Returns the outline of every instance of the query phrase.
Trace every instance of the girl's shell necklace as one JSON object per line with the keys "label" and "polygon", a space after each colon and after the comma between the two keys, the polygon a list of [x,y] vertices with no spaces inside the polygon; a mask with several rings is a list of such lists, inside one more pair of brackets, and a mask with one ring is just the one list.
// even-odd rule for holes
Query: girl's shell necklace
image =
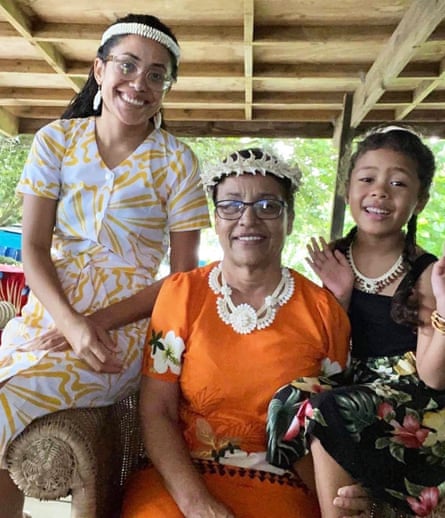
{"label": "girl's shell necklace", "polygon": [[356,283],[361,291],[372,294],[377,294],[385,287],[389,285],[403,273],[405,269],[403,262],[403,254],[401,254],[397,260],[389,270],[381,276],[376,278],[369,278],[363,275],[357,268],[354,262],[352,252],[352,242],[348,248],[346,254],[349,263],[353,271]]}
{"label": "girl's shell necklace", "polygon": [[266,328],[271,325],[275,318],[277,309],[285,304],[292,296],[294,292],[294,280],[291,274],[287,268],[281,268],[281,280],[272,294],[265,297],[264,303],[257,312],[251,305],[244,303],[235,306],[231,298],[232,288],[227,284],[222,271],[220,263],[211,270],[209,276],[209,285],[211,289],[216,295],[222,295],[217,298],[216,304],[218,316],[224,323],[231,326],[236,333],[241,334],[248,334],[256,329],[260,330]]}

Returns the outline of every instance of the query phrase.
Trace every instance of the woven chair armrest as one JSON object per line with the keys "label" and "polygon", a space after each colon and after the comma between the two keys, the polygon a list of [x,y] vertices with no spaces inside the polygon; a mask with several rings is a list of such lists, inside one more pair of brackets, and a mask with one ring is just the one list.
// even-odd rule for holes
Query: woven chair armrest
{"label": "woven chair armrest", "polygon": [[109,412],[109,407],[85,409],[69,409],[44,416],[30,423],[22,433],[10,443],[7,454],[7,464],[10,475],[20,489],[28,496],[48,500],[64,497],[80,487],[87,493],[91,490],[95,492],[95,477],[97,472],[96,449],[101,443],[102,432],[106,423]]}

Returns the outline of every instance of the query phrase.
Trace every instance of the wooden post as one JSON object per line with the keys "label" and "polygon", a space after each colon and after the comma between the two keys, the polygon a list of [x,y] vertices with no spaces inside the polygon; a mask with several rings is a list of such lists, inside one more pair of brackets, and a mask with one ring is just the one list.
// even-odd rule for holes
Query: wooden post
{"label": "wooden post", "polygon": [[340,187],[343,183],[342,180],[347,172],[349,167],[351,142],[353,136],[353,132],[350,127],[353,101],[353,93],[346,93],[344,97],[342,118],[338,157],[336,181],[333,208],[331,222],[331,227],[330,240],[332,241],[341,237],[343,233],[345,210],[345,205],[344,194],[340,192]]}

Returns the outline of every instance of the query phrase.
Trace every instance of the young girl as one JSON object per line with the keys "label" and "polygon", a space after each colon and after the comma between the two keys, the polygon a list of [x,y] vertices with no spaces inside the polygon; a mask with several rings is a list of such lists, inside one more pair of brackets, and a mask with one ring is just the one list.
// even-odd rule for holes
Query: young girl
{"label": "young girl", "polygon": [[[374,500],[370,516],[383,516],[377,501],[389,504],[404,513],[427,516],[437,505],[445,490],[445,257],[439,260],[416,245],[416,218],[427,202],[435,167],[432,152],[411,129],[393,126],[373,130],[360,142],[352,158],[346,185],[346,198],[356,225],[347,236],[330,246],[322,239],[310,241],[308,262],[323,282],[349,312],[352,328],[352,384],[322,392],[301,406],[303,384],[297,382],[280,390],[272,400],[269,416],[270,458],[277,463],[289,462],[306,451],[301,443],[303,432],[298,425],[307,417],[304,439],[313,456],[316,485],[323,517],[330,518],[346,515],[333,504],[339,488],[359,481]],[[300,408],[292,429],[281,435],[276,428],[290,408]]]}

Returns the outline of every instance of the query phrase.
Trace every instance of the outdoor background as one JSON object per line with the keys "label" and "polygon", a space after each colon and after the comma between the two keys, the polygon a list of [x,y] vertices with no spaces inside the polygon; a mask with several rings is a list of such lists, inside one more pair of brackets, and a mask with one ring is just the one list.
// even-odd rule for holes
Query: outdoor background
{"label": "outdoor background", "polygon": [[[266,147],[277,155],[291,163],[297,163],[303,171],[303,181],[301,189],[296,198],[294,233],[288,238],[283,257],[283,263],[313,278],[312,273],[305,264],[306,244],[311,236],[322,236],[329,239],[332,208],[337,162],[337,150],[333,147],[330,139],[266,139],[236,138],[182,138],[199,156],[202,168],[236,150],[253,146]],[[27,156],[32,139],[30,135],[13,138],[0,138],[0,227],[20,223],[21,215],[20,199],[15,194],[15,188]],[[445,202],[445,140],[427,139],[427,143],[432,149],[436,157],[437,169],[430,200],[418,220],[418,241],[420,245],[436,255],[441,255],[445,237],[445,217],[442,212]],[[200,256],[202,263],[221,258],[221,253],[213,230],[209,229],[203,232]],[[346,208],[345,232],[351,227],[351,221]]]}

